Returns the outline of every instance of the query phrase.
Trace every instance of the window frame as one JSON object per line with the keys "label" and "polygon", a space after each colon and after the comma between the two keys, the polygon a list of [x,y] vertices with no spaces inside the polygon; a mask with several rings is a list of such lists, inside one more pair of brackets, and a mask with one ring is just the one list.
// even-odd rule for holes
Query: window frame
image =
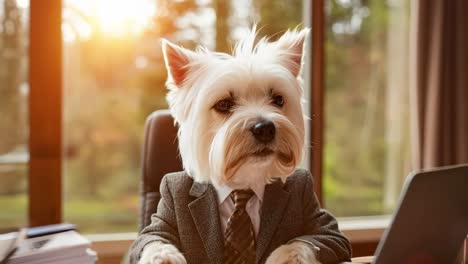
{"label": "window frame", "polygon": [[325,36],[325,17],[324,0],[313,0],[309,12],[311,19],[311,35],[310,39],[311,44],[309,49],[311,56],[310,74],[309,83],[306,87],[310,88],[310,107],[309,112],[311,116],[309,120],[310,134],[310,144],[309,148],[310,158],[309,164],[314,180],[314,190],[320,203],[323,205],[322,179],[323,173],[323,154],[324,114],[324,91],[325,87],[324,83],[325,71],[325,50],[324,48],[326,39]]}
{"label": "window frame", "polygon": [[62,0],[30,0],[29,43],[29,127],[30,131],[29,136],[28,210],[29,226],[47,225],[62,222],[63,205],[62,196],[62,166],[63,162],[62,147],[62,110],[62,35],[61,31],[62,19]]}

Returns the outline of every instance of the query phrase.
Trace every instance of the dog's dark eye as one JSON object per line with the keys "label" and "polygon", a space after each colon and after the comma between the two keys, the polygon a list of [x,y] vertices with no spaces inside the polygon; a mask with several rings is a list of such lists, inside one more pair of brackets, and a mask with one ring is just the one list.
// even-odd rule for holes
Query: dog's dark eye
{"label": "dog's dark eye", "polygon": [[235,102],[231,99],[224,99],[220,101],[219,101],[214,105],[214,109],[218,112],[223,113],[227,113],[231,111],[235,104]]}
{"label": "dog's dark eye", "polygon": [[279,107],[282,107],[284,104],[284,100],[283,96],[279,95],[274,95],[272,99],[273,104]]}

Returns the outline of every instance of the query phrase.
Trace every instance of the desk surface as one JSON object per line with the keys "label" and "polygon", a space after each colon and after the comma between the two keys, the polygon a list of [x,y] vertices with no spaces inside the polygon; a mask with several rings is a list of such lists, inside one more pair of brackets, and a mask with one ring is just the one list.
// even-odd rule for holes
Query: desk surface
{"label": "desk surface", "polygon": [[371,263],[373,259],[373,256],[366,256],[364,257],[358,257],[352,258],[352,263]]}

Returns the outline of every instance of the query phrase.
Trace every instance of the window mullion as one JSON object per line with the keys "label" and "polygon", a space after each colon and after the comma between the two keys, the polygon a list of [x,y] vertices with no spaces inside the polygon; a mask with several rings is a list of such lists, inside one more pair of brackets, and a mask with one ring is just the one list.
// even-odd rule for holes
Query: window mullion
{"label": "window mullion", "polygon": [[314,180],[314,190],[320,202],[323,206],[322,179],[323,169],[324,123],[324,91],[325,53],[324,46],[326,40],[324,30],[324,0],[313,0],[311,6],[311,45],[310,49],[311,53],[311,65],[310,69],[311,91],[311,96],[310,111],[311,115],[310,124],[311,137],[310,166]]}
{"label": "window mullion", "polygon": [[30,87],[29,92],[29,123],[30,127],[29,146],[30,157],[29,164],[29,225],[34,226],[61,222],[62,218],[62,48],[61,25],[62,0],[30,0],[30,40],[29,57],[30,61],[29,76]]}

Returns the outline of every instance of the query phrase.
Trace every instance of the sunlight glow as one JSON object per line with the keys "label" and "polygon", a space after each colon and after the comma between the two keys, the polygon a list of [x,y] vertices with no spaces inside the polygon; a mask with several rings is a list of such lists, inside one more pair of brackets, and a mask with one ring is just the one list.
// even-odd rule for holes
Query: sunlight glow
{"label": "sunlight glow", "polygon": [[[72,12],[76,12],[78,15],[71,15],[67,17],[74,17],[71,22],[80,36],[86,38],[86,36],[81,36],[84,31],[88,36],[90,32],[99,33],[109,37],[124,37],[130,35],[136,35],[140,34],[151,25],[156,9],[155,0],[134,0],[130,1],[126,0],[65,0],[66,7]],[[86,21],[88,28],[84,29],[82,23],[77,23],[76,17],[81,17],[81,20]]]}
{"label": "sunlight glow", "polygon": [[19,8],[25,9],[29,7],[29,0],[16,0],[16,3]]}
{"label": "sunlight glow", "polygon": [[150,18],[154,13],[154,5],[151,5],[150,2],[143,0],[134,0],[130,1],[124,0],[102,0],[93,2],[95,3],[96,12],[95,15],[102,32],[110,34],[120,35],[127,32],[134,33],[141,33],[150,22]]}

